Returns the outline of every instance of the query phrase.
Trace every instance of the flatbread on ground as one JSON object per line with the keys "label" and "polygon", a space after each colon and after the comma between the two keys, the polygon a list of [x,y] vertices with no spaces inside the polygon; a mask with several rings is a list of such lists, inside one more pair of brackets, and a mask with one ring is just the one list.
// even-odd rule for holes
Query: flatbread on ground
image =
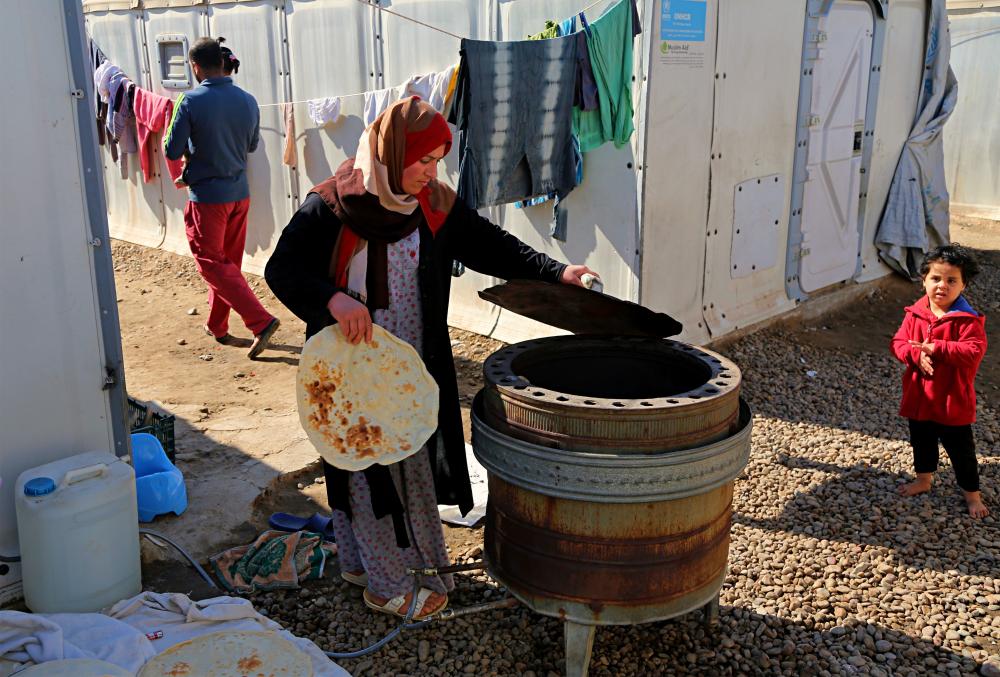
{"label": "flatbread on ground", "polygon": [[362,470],[374,464],[390,465],[418,452],[437,429],[439,390],[420,357],[412,346],[375,324],[372,344],[351,345],[337,326],[326,327],[308,340],[302,350],[297,378],[297,396],[300,421],[308,437],[325,461],[336,467],[352,471]]}
{"label": "flatbread on ground", "polygon": [[138,673],[138,677],[241,677],[263,675],[274,677],[311,677],[314,673],[310,657],[289,641],[273,632],[259,631],[226,631],[207,634],[175,645],[150,659]]}

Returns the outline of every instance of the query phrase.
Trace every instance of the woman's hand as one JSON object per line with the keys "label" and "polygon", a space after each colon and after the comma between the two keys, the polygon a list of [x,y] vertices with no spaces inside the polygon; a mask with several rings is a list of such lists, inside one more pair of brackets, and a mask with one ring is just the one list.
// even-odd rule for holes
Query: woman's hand
{"label": "woman's hand", "polygon": [[582,277],[589,274],[600,280],[600,276],[585,265],[567,265],[563,271],[560,278],[560,283],[579,286],[588,288],[590,287],[583,282]]}
{"label": "woman's hand", "polygon": [[328,302],[327,307],[332,317],[337,321],[343,334],[351,344],[356,345],[363,339],[370,344],[372,340],[372,322],[370,314],[366,306],[343,292],[336,292]]}

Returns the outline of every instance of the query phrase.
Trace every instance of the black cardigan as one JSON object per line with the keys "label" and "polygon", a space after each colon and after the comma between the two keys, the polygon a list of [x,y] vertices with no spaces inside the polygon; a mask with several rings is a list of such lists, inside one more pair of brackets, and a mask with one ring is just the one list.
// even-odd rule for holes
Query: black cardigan
{"label": "black cardigan", "polygon": [[[458,198],[445,222],[434,236],[424,222],[420,227],[420,256],[418,275],[423,315],[423,360],[440,388],[439,427],[444,448],[441,454],[432,435],[429,447],[438,504],[458,505],[464,515],[472,508],[473,502],[466,460],[456,374],[447,323],[452,261],[457,260],[476,272],[505,279],[538,279],[557,282],[566,266],[535,250],[481,216]],[[265,268],[265,279],[277,298],[306,324],[306,338],[335,322],[326,307],[329,300],[339,289],[329,277],[330,259],[342,223],[318,195],[310,193],[285,228]]]}

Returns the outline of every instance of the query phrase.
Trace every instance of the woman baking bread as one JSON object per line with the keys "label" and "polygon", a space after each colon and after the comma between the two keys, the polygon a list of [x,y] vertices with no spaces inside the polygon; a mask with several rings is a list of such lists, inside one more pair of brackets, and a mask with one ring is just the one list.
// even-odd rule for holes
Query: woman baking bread
{"label": "woman baking bread", "polygon": [[[582,265],[564,265],[535,250],[482,217],[459,199],[451,188],[437,181],[438,165],[451,148],[452,136],[445,119],[425,102],[413,96],[391,105],[362,133],[356,157],[346,160],[332,177],[315,186],[285,228],[266,267],[265,279],[279,300],[307,324],[307,337],[336,322],[349,342],[371,341],[373,322],[415,347],[440,388],[438,429],[421,451],[392,466],[374,465],[361,472],[346,472],[323,462],[342,574],[349,582],[365,586],[365,604],[379,611],[403,616],[411,604],[413,583],[407,567],[438,567],[449,564],[437,504],[457,504],[464,515],[473,505],[466,460],[456,377],[446,321],[453,259],[485,275],[509,279],[537,279],[582,286],[581,276],[594,273]],[[445,608],[453,582],[450,575],[423,579],[414,618],[424,617]],[[367,297],[357,294],[358,279]]]}

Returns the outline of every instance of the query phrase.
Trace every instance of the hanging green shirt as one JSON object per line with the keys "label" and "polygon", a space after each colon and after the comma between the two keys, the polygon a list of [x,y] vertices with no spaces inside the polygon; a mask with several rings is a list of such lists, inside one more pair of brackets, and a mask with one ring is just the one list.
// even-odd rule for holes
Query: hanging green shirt
{"label": "hanging green shirt", "polygon": [[579,138],[582,153],[593,150],[607,141],[613,141],[619,149],[628,142],[634,129],[633,118],[634,111],[631,98],[633,55],[633,37],[641,32],[634,0],[621,0],[590,24],[586,37],[589,50],[591,65],[598,90],[599,107],[592,111],[573,110],[573,131]]}
{"label": "hanging green shirt", "polygon": [[529,40],[552,39],[561,36],[558,23],[551,20],[546,20],[544,30],[536,34],[527,36],[528,41]]}

